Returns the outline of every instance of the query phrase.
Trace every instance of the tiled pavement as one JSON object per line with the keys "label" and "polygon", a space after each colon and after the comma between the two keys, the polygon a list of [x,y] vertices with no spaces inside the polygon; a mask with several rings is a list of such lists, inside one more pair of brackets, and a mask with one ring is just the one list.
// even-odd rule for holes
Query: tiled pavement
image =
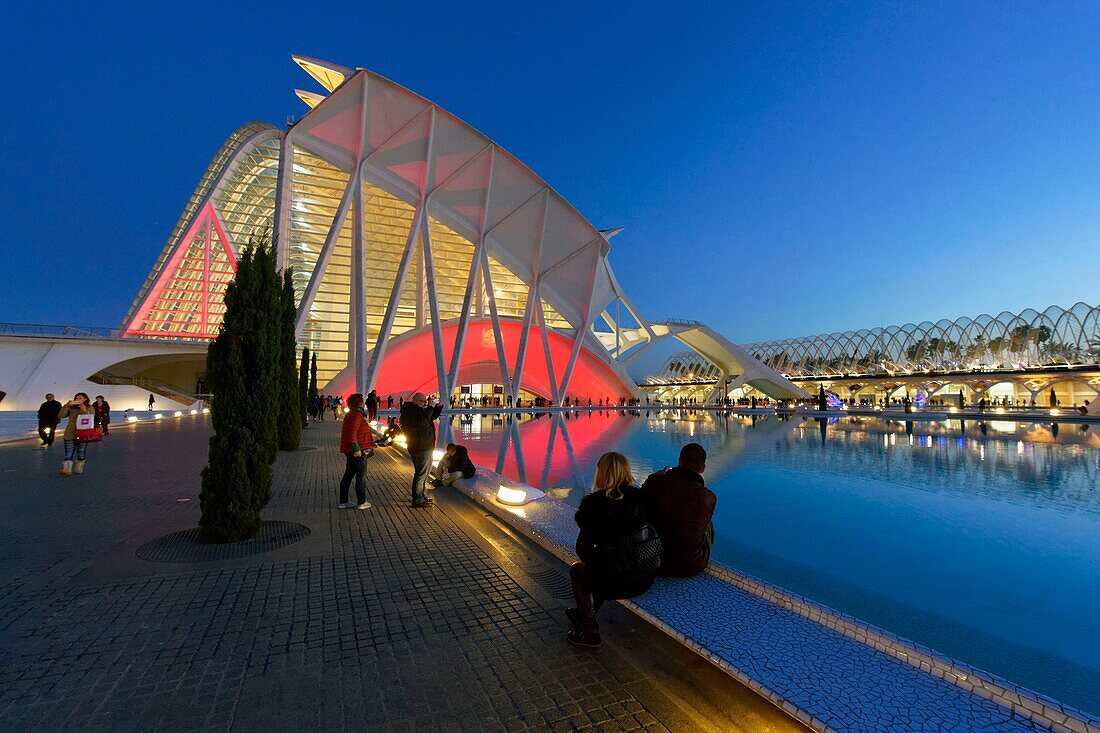
{"label": "tiled pavement", "polygon": [[[659,730],[695,727],[639,668],[606,651],[598,655],[564,645],[559,612],[471,534],[452,506],[420,511],[407,506],[407,464],[386,450],[370,461],[369,511],[335,511],[334,487],[343,467],[334,449],[336,422],[306,430],[305,440],[318,449],[280,454],[274,495],[265,517],[306,523],[313,532],[305,541],[256,557],[197,564],[152,563],[136,558],[135,549],[151,538],[193,526],[198,516],[198,472],[204,462],[208,431],[204,418],[182,418],[132,431],[123,426],[102,445],[91,446],[84,476],[57,477],[60,448],[35,453],[26,443],[0,446],[0,507],[5,535],[0,548],[0,730],[500,730]],[[747,720],[757,730],[784,730],[790,724],[766,706],[750,707]],[[682,685],[700,685],[686,672]]]}

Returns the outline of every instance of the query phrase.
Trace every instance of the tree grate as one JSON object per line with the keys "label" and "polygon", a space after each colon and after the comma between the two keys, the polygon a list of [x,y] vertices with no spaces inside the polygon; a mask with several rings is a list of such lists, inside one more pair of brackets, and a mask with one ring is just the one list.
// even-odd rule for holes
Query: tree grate
{"label": "tree grate", "polygon": [[250,539],[235,543],[209,544],[198,541],[196,528],[169,534],[149,541],[136,550],[137,557],[152,562],[175,563],[193,563],[222,561],[258,555],[284,547],[299,541],[310,535],[309,528],[301,524],[283,521],[264,521],[257,535]]}
{"label": "tree grate", "polygon": [[546,565],[534,570],[527,570],[528,575],[540,585],[549,591],[554,598],[561,600],[573,600],[572,586],[570,579],[562,573]]}

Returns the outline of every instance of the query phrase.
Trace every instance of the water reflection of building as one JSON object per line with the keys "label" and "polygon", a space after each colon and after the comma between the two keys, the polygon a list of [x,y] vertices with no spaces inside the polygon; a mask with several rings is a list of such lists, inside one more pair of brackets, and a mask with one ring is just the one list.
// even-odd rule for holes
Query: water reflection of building
{"label": "water reflection of building", "polygon": [[819,420],[804,419],[798,428],[776,443],[767,460],[781,464],[784,468],[815,474],[848,473],[857,465],[862,476],[924,490],[976,493],[1014,502],[1041,503],[1079,510],[1083,506],[1100,513],[1100,437],[1086,426],[1063,425],[1055,437],[1053,425],[1005,421],[983,422],[975,421],[909,422],[846,418],[826,425],[827,439],[822,444]]}
{"label": "water reflection of building", "polygon": [[681,445],[696,440],[708,450],[707,476],[716,482],[748,462],[765,462],[818,477],[832,473],[850,475],[855,465],[863,477],[928,491],[977,493],[1015,502],[1039,503],[1077,510],[1084,506],[1100,513],[1100,436],[1084,425],[1062,425],[1055,436],[1054,425],[1006,421],[885,421],[875,418],[795,418],[684,410],[602,411],[513,416],[495,414],[454,416],[444,425],[443,438],[468,446],[474,462],[512,479],[537,486],[556,498],[576,503],[590,485],[596,460],[606,450],[617,450],[628,455],[639,479],[673,459]]}
{"label": "water reflection of building", "polygon": [[[739,416],[735,414],[674,409],[647,411],[569,411],[530,415],[484,414],[455,415],[443,424],[442,440],[466,445],[476,465],[488,467],[509,478],[536,486],[554,497],[576,503],[591,484],[595,463],[603,452],[615,449],[627,455],[638,479],[672,461],[684,443],[698,441],[708,449],[708,473],[720,474],[730,471],[755,449],[767,447],[776,435],[796,429],[798,422],[781,416]],[[638,441],[643,434],[648,441]]]}

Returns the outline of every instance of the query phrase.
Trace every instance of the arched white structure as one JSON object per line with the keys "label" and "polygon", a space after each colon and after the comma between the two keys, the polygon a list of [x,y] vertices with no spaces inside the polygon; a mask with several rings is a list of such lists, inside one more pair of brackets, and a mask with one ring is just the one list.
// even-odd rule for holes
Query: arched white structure
{"label": "arched white structure", "polygon": [[[638,397],[641,393],[624,368],[628,360],[669,333],[719,363],[728,374],[763,378],[776,396],[799,396],[802,391],[701,324],[648,324],[625,295],[608,262],[611,238],[621,230],[597,230],[542,179],[487,137],[439,106],[374,73],[303,57],[293,58],[325,91],[296,91],[310,111],[286,132],[257,122],[239,129],[218,151],[128,314],[122,329],[133,338],[209,339],[216,335],[223,311],[222,296],[235,268],[236,256],[252,237],[272,237],[281,266],[292,267],[299,306],[298,339],[316,354],[322,387],[336,392],[376,388],[383,394],[399,394],[424,387],[423,374],[403,379],[426,359],[434,365],[433,391],[448,394],[458,385],[460,374],[485,374],[484,353],[471,365],[470,326],[479,323],[479,344],[492,344],[497,368],[493,381],[514,398],[524,389],[558,402],[570,396]],[[388,352],[398,338],[403,345],[400,366]]]}

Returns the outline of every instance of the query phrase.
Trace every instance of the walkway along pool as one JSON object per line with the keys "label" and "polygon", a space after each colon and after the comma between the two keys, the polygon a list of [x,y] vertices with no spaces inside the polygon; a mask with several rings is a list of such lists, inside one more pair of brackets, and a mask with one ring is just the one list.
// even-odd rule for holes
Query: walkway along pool
{"label": "walkway along pool", "polygon": [[706,479],[719,496],[714,557],[721,562],[1085,710],[1100,712],[1100,436],[1096,426],[972,421],[904,422],[852,417],[823,420],[683,411],[597,412],[532,416],[466,415],[452,417],[450,427],[478,464],[537,487],[570,504],[578,503],[590,480],[595,460],[604,450],[618,449],[633,460],[638,478],[675,460],[680,445],[693,439],[710,452]]}

